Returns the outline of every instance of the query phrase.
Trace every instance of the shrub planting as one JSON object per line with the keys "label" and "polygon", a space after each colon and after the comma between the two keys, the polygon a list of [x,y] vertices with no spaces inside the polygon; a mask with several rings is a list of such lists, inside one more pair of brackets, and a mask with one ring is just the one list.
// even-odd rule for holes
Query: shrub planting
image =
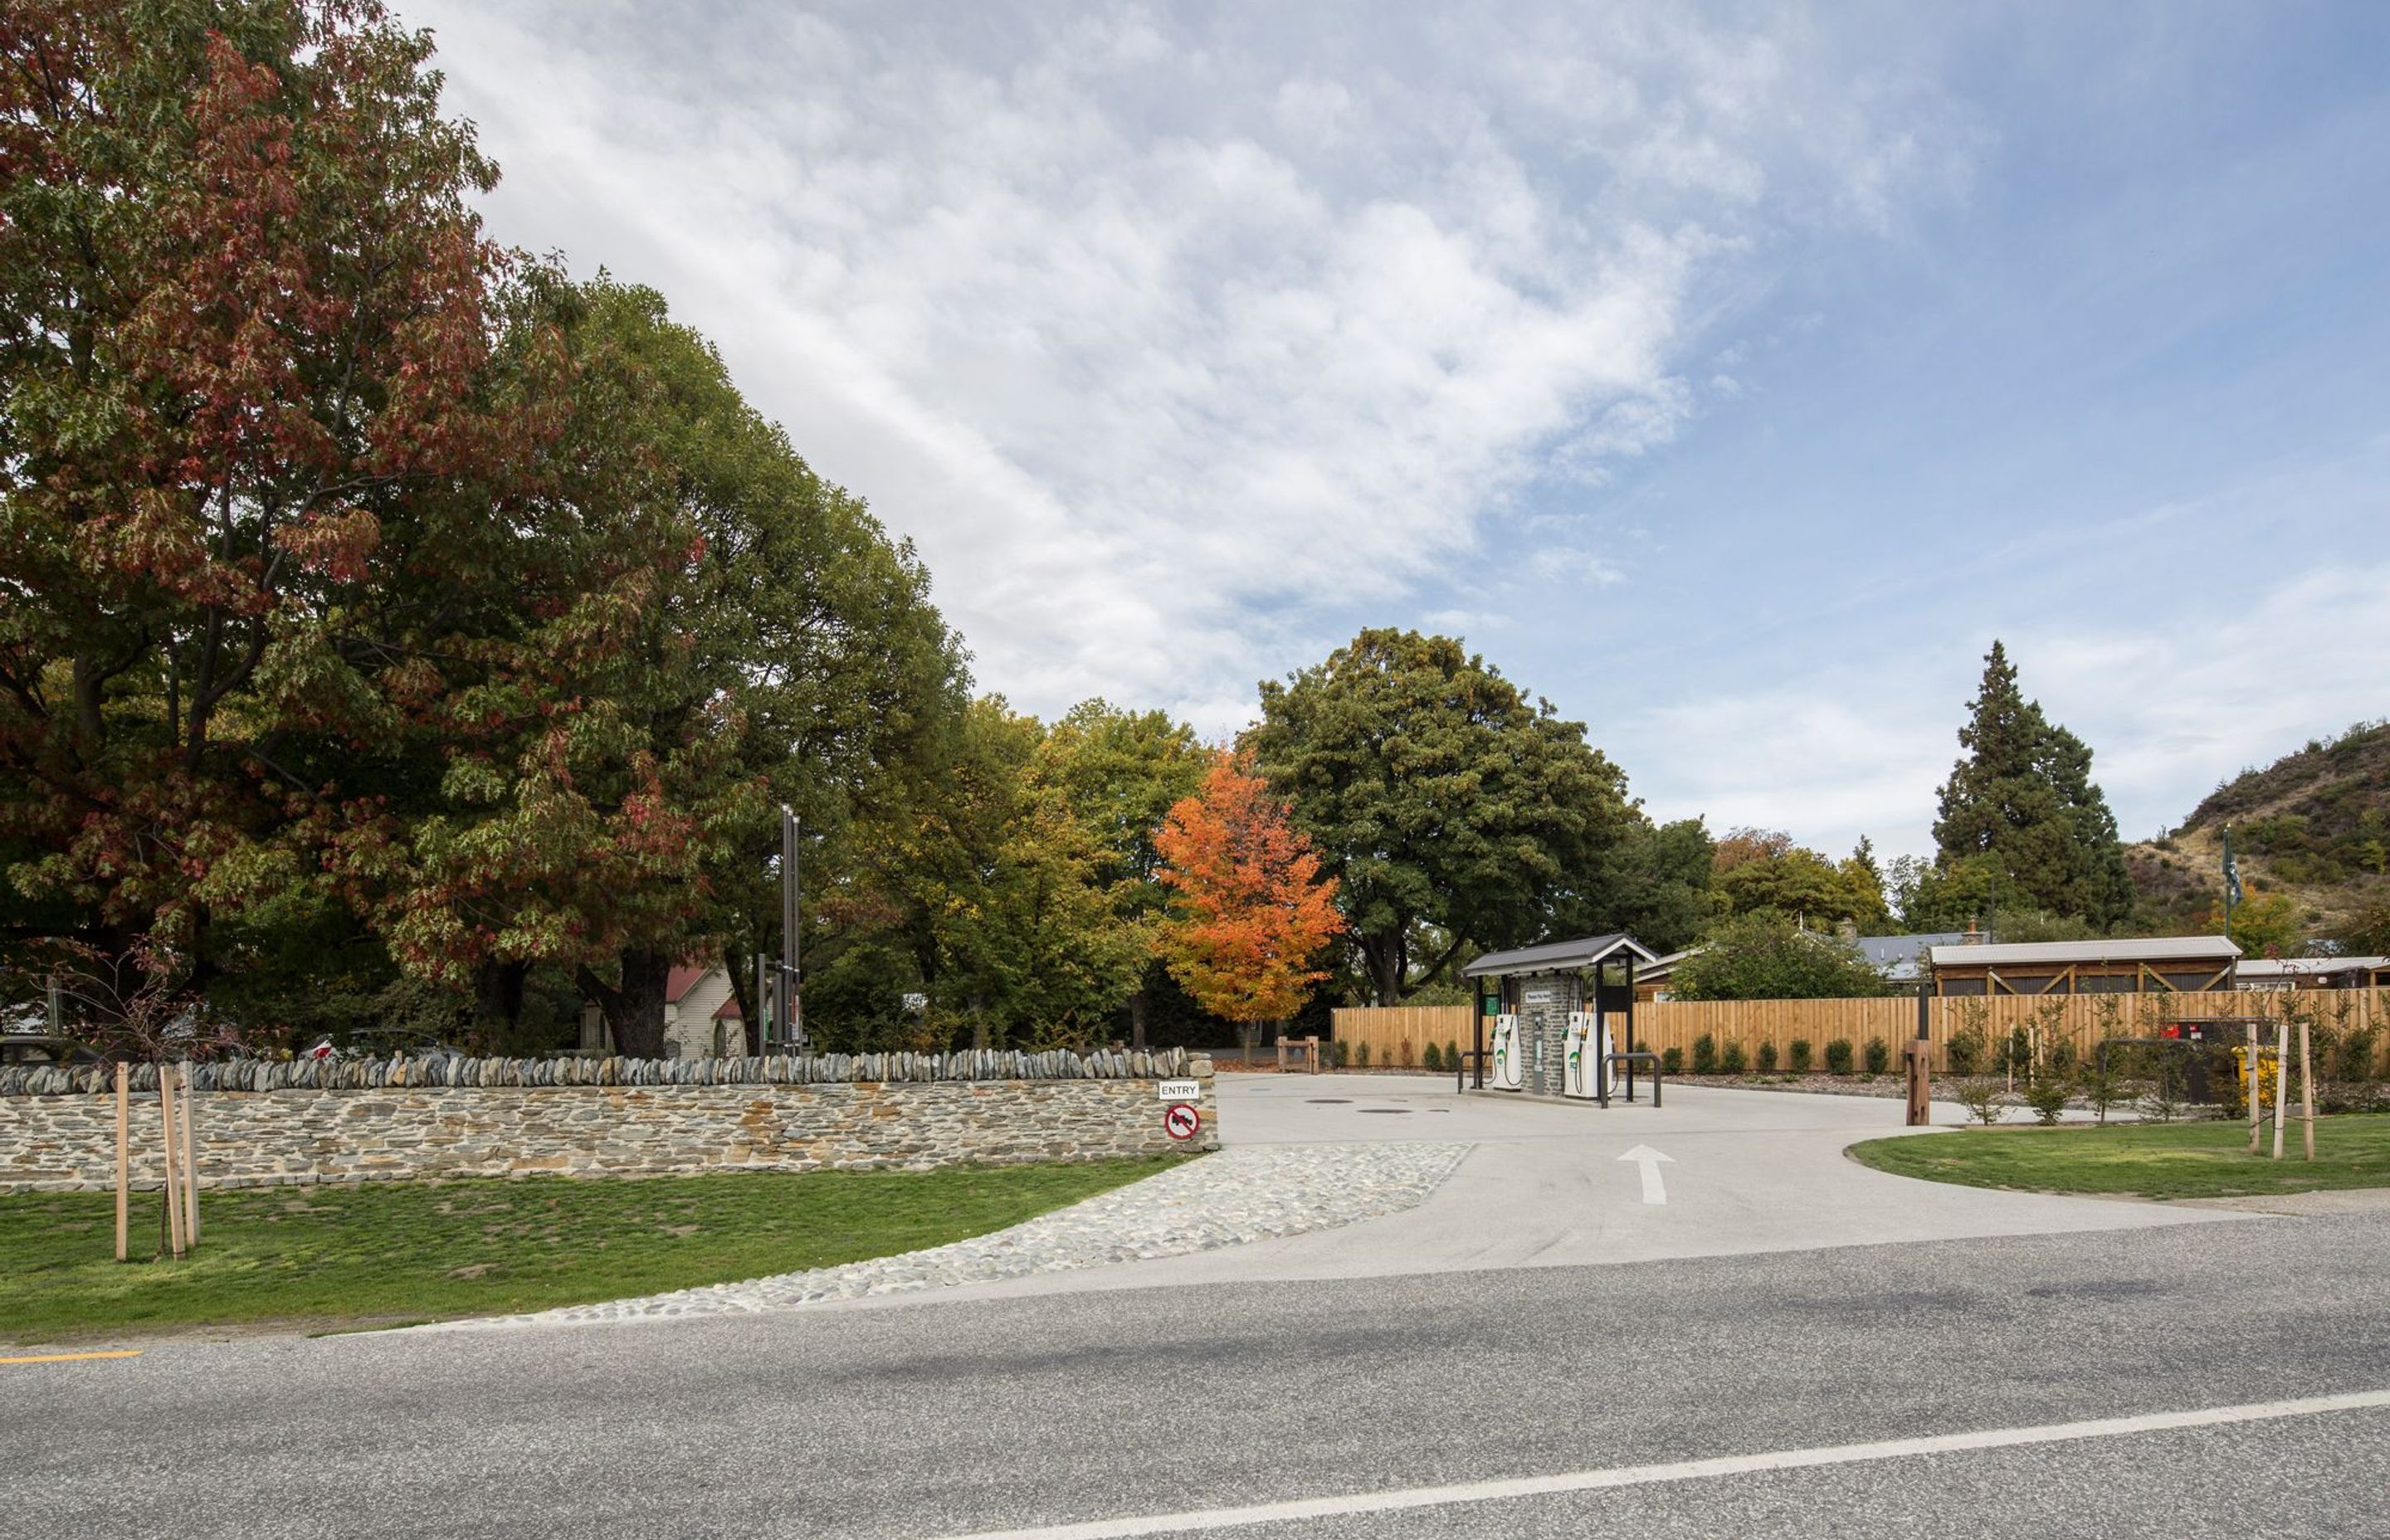
{"label": "shrub planting", "polygon": [[1448,1071],[1457,1072],[1463,1068],[1464,1061],[1459,1048],[1456,1041],[1448,1040],[1445,1047],[1446,1067]]}
{"label": "shrub planting", "polygon": [[1740,1042],[1732,1042],[1725,1046],[1720,1056],[1720,1070],[1728,1074],[1741,1074],[1748,1071],[1748,1062],[1745,1048]]}
{"label": "shrub planting", "polygon": [[1406,1070],[1413,1068],[1413,1046],[1408,1038],[1400,1040],[1398,1050],[1400,1067]]}
{"label": "shrub planting", "polygon": [[2044,1074],[2035,1080],[2027,1089],[2026,1100],[2042,1125],[2055,1125],[2068,1101],[2068,1088],[2065,1082],[2053,1074]]}
{"label": "shrub planting", "polygon": [[1756,1068],[1762,1072],[1774,1072],[1778,1066],[1780,1053],[1772,1040],[1759,1045],[1755,1052]]}
{"label": "shrub planting", "polygon": [[1987,1049],[1985,1034],[1978,1024],[1967,1024],[1952,1033],[1946,1044],[1948,1071],[1955,1076],[1973,1076],[1983,1068]]}
{"label": "shrub planting", "polygon": [[2109,1110],[2123,1099],[2120,1080],[2108,1057],[2095,1052],[2079,1066],[2076,1082],[2077,1089],[2100,1123],[2104,1125]]}
{"label": "shrub planting", "polygon": [[1796,1038],[1790,1041],[1788,1054],[1788,1069],[1795,1074],[1805,1074],[1811,1072],[1813,1065],[1813,1046],[1809,1040],[1803,1038]]}
{"label": "shrub planting", "polygon": [[1684,1072],[1684,1052],[1681,1046],[1673,1046],[1666,1048],[1660,1057],[1664,1073],[1671,1076],[1681,1075]]}
{"label": "shrub planting", "polygon": [[1358,1068],[1365,1069],[1368,1067],[1370,1057],[1370,1045],[1365,1041],[1355,1046],[1355,1060]]}
{"label": "shrub planting", "polygon": [[2009,1100],[2002,1080],[1994,1076],[1974,1076],[1959,1081],[1954,1091],[1955,1098],[1967,1111],[1972,1121],[1987,1125],[1998,1122]]}
{"label": "shrub planting", "polygon": [[1426,1045],[1422,1054],[1421,1067],[1430,1072],[1438,1072],[1444,1068],[1440,1046],[1432,1041]]}
{"label": "shrub planting", "polygon": [[1717,1072],[1718,1054],[1716,1042],[1713,1034],[1704,1033],[1696,1038],[1692,1047],[1691,1072],[1695,1074],[1708,1074]]}
{"label": "shrub planting", "polygon": [[1853,1046],[1847,1038],[1837,1038],[1827,1042],[1824,1050],[1824,1059],[1828,1072],[1837,1075],[1849,1075],[1853,1069]]}
{"label": "shrub planting", "polygon": [[1863,1049],[1864,1067],[1869,1074],[1881,1074],[1887,1072],[1891,1058],[1889,1046],[1882,1038],[1870,1038]]}

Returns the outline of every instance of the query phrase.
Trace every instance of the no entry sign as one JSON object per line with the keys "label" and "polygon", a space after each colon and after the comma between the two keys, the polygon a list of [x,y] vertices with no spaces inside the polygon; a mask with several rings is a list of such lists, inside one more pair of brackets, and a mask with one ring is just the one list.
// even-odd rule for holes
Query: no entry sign
{"label": "no entry sign", "polygon": [[1186,1103],[1175,1103],[1166,1108],[1163,1122],[1165,1131],[1173,1140],[1183,1142],[1196,1138],[1201,1133],[1201,1115],[1196,1106]]}

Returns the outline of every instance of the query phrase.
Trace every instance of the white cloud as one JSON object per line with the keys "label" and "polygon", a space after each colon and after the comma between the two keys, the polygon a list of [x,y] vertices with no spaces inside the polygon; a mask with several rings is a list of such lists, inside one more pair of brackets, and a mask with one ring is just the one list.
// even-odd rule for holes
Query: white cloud
{"label": "white cloud", "polygon": [[[2218,781],[2296,749],[2309,734],[2386,711],[2382,661],[2390,655],[2390,565],[2328,565],[2191,605],[2165,607],[2161,624],[2057,620],[2008,628],[2004,637],[2026,694],[2095,749],[2094,773],[2129,841],[2178,823]],[[1706,815],[1714,831],[1742,824],[1787,829],[1802,841],[1839,853],[1866,833],[1884,855],[1931,853],[1935,792],[1960,752],[1955,736],[1980,674],[1974,651],[1944,646],[1927,653],[1873,660],[1865,670],[1835,665],[1753,690],[1664,704],[1618,725],[1603,745],[1635,771],[1638,786],[1666,789],[1651,799],[1655,818]]]}
{"label": "white cloud", "polygon": [[[508,172],[490,212],[496,236],[653,284],[722,347],[743,388],[816,461],[920,545],[984,683],[1039,711],[1093,693],[1172,706],[1216,731],[1242,717],[1253,679],[1318,657],[1323,610],[1389,603],[1457,551],[1531,479],[1556,474],[1600,484],[1603,464],[1668,442],[1690,418],[1700,287],[1721,269],[1752,262],[1780,185],[1790,204],[1877,219],[1935,131],[1903,96],[1899,122],[1876,122],[1795,19],[1740,32],[1701,26],[1671,5],[1508,9],[1459,21],[1298,19],[1239,32],[1135,6],[1090,13],[745,10],[662,19],[647,7],[430,3],[407,13],[437,27],[454,98]],[[1616,568],[1588,557],[1579,575],[1607,582]]]}

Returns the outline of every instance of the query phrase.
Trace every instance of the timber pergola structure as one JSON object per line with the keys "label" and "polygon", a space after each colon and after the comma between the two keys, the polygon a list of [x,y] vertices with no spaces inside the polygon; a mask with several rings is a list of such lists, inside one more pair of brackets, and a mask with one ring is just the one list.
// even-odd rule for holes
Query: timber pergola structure
{"label": "timber pergola structure", "polygon": [[1657,961],[1657,955],[1624,932],[1552,942],[1481,956],[1462,969],[1464,977],[1477,983],[1478,1007],[1472,1012],[1475,1056],[1481,1084],[1484,1063],[1487,1020],[1510,1015],[1518,1018],[1523,1087],[1543,1095],[1561,1095],[1569,1016],[1589,1010],[1598,1016],[1625,1015],[1624,1050],[1634,1051],[1633,1022],[1636,969]]}
{"label": "timber pergola structure", "polygon": [[1943,996],[2062,995],[2113,993],[2189,993],[2233,988],[2241,947],[2224,936],[2202,935],[2038,943],[1934,945],[1929,954],[1935,995]]}

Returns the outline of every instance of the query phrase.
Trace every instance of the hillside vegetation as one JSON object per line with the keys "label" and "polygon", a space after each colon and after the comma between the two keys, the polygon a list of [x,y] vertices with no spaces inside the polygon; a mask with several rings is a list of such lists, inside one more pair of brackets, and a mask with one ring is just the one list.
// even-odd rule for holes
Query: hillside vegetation
{"label": "hillside vegetation", "polygon": [[2196,928],[2219,901],[2222,830],[2229,822],[2246,892],[2285,894],[2297,904],[2309,936],[2336,938],[2365,910],[2390,895],[2390,721],[2358,725],[2336,738],[2313,740],[2265,768],[2245,770],[2211,792],[2171,836],[2128,847],[2127,855],[2144,922],[2162,930]]}

